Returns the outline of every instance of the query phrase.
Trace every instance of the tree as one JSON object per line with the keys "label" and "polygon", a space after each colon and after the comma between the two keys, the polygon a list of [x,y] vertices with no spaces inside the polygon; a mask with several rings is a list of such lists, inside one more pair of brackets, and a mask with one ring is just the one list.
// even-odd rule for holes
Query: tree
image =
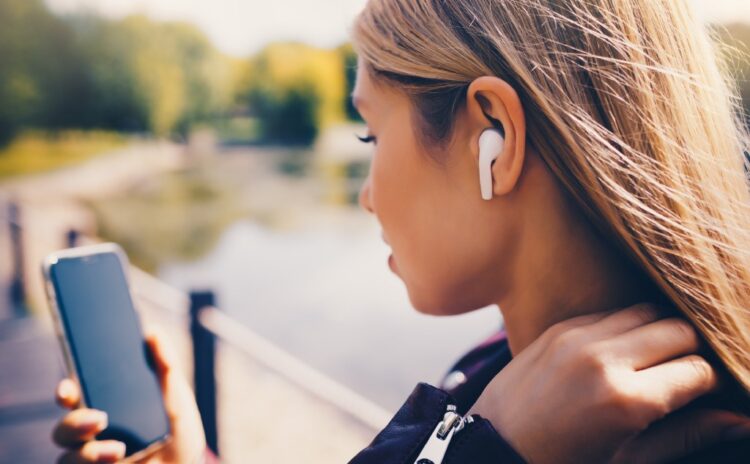
{"label": "tree", "polygon": [[133,16],[117,21],[88,16],[77,16],[69,19],[76,33],[78,44],[86,59],[86,80],[88,89],[86,126],[128,131],[147,131],[163,137],[177,132],[185,134],[193,124],[207,119],[228,105],[231,93],[227,59],[218,53],[202,33],[193,26],[177,22],[163,23],[154,22],[143,16]]}
{"label": "tree", "polygon": [[338,51],[342,57],[343,71],[345,78],[345,114],[348,119],[354,121],[361,121],[362,119],[360,115],[354,106],[351,98],[350,97],[354,89],[356,80],[357,64],[358,58],[351,44],[347,43],[339,47]]}
{"label": "tree", "polygon": [[335,51],[319,49],[298,43],[279,43],[268,46],[252,60],[244,94],[250,110],[259,120],[262,135],[266,142],[308,145],[312,143],[320,129],[344,118],[344,98],[345,88],[341,55]]}
{"label": "tree", "polygon": [[81,75],[81,57],[76,47],[72,32],[63,21],[48,12],[40,0],[0,0],[0,79],[0,144],[7,143],[19,129],[25,126],[36,126],[56,128],[68,126],[72,115],[76,113],[75,105],[83,90]]}

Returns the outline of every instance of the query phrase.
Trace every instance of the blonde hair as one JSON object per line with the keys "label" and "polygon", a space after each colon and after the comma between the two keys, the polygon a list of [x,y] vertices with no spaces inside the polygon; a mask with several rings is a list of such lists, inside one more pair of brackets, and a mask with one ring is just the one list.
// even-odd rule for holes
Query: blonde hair
{"label": "blonde hair", "polygon": [[439,143],[451,135],[451,120],[472,80],[488,74],[505,79],[518,92],[527,115],[527,139],[563,185],[601,231],[630,255],[688,320],[692,322],[745,391],[750,391],[750,264],[750,191],[745,166],[748,135],[743,125],[736,89],[721,66],[723,62],[706,28],[692,13],[687,1],[670,0],[370,0],[353,27],[355,49],[373,75],[394,83],[411,97],[427,140]]}

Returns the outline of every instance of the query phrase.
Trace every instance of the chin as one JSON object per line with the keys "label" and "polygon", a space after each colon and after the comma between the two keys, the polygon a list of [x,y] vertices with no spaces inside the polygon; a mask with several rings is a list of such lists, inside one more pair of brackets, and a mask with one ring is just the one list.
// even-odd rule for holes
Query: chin
{"label": "chin", "polygon": [[436,316],[448,316],[464,314],[487,306],[487,304],[471,304],[460,299],[450,297],[438,294],[438,292],[429,292],[431,295],[424,295],[409,290],[409,298],[412,305],[417,312],[427,315]]}

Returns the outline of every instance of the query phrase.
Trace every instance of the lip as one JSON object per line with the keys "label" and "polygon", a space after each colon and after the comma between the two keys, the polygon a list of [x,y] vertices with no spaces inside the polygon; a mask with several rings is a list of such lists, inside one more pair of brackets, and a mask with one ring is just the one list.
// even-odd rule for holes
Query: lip
{"label": "lip", "polygon": [[381,237],[384,242],[388,245],[390,246],[390,245],[389,241],[388,241],[384,231],[381,231]]}

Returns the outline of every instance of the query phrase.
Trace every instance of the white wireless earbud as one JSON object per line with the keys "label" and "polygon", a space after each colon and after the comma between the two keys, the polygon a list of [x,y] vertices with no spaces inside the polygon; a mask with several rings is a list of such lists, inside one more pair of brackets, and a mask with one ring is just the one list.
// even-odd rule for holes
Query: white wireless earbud
{"label": "white wireless earbud", "polygon": [[499,156],[503,149],[504,143],[504,139],[500,132],[496,129],[486,129],[481,134],[479,140],[479,157],[478,164],[481,194],[484,200],[492,200],[492,173],[491,169],[493,161]]}

